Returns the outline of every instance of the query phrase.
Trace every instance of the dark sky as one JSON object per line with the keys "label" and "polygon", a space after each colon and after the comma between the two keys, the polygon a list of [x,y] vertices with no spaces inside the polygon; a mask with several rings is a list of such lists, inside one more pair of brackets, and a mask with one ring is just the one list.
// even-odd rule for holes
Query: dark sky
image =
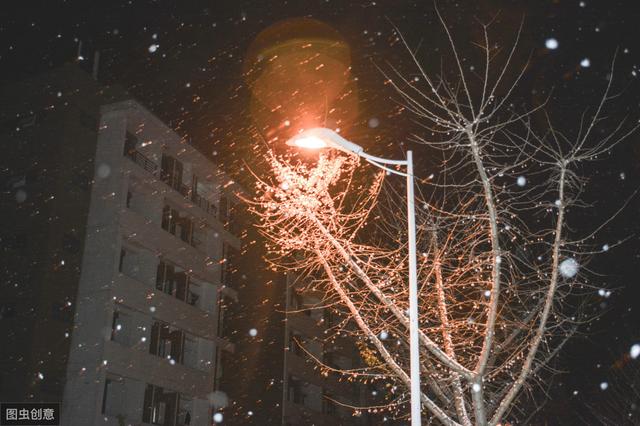
{"label": "dark sky", "polygon": [[[421,45],[419,56],[429,66],[438,66],[440,54],[446,49],[431,1],[378,0],[369,2],[333,0],[279,1],[246,0],[222,1],[150,1],[146,0],[64,1],[4,1],[0,8],[0,80],[5,84],[77,59],[79,43],[88,70],[95,50],[101,51],[100,79],[121,85],[182,134],[192,137],[196,145],[234,174],[243,166],[238,158],[253,124],[247,110],[248,92],[243,83],[242,64],[248,46],[260,31],[281,19],[309,16],[327,23],[340,32],[352,50],[353,74],[358,77],[361,103],[354,128],[364,141],[392,135],[394,140],[401,140],[407,117],[397,115],[376,65],[383,65],[388,61],[404,69],[409,60],[402,47],[390,44],[393,22],[414,46]],[[499,16],[492,28],[493,37],[502,44],[511,41],[522,17],[526,18],[519,59],[532,58],[520,95],[524,103],[533,103],[554,88],[549,108],[559,122],[568,124],[587,106],[595,104],[606,83],[615,50],[619,51],[614,74],[614,89],[622,93],[612,114],[617,118],[629,113],[630,120],[638,120],[640,57],[640,7],[636,0],[593,0],[519,1],[493,0],[453,2],[443,0],[439,3],[465,53],[476,34],[476,20]],[[601,234],[602,245],[632,236],[628,243],[595,259],[589,267],[604,274],[603,284],[614,291],[609,298],[596,299],[596,309],[606,313],[582,336],[569,345],[558,366],[569,373],[557,379],[552,394],[556,399],[596,403],[602,392],[598,386],[611,372],[612,365],[627,353],[631,344],[640,340],[640,287],[636,271],[640,270],[637,214],[640,204],[635,198],[621,215]],[[640,135],[636,135],[606,158],[583,171],[593,182],[584,196],[595,205],[580,219],[585,226],[614,212],[640,184]],[[572,416],[552,403],[547,410],[556,416]],[[545,41],[550,38],[558,40],[558,49],[545,49]],[[369,119],[378,118],[381,125],[374,129],[366,127]]]}

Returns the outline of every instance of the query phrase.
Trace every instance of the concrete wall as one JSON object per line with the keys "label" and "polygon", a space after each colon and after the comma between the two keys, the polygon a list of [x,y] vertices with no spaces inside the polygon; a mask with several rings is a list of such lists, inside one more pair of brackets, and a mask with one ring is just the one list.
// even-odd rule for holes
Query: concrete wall
{"label": "concrete wall", "polygon": [[124,111],[113,110],[103,115],[100,122],[96,156],[96,177],[92,190],[91,200],[78,294],[76,305],[70,352],[62,410],[62,424],[70,426],[85,426],[95,424],[96,414],[100,412],[102,399],[102,388],[99,384],[104,382],[105,369],[101,365],[104,353],[105,335],[104,331],[112,316],[113,304],[109,290],[118,265],[120,249],[119,232],[119,214],[123,191],[123,187],[120,170],[122,159],[121,149],[113,149],[114,141],[123,140],[126,127],[126,115]]}

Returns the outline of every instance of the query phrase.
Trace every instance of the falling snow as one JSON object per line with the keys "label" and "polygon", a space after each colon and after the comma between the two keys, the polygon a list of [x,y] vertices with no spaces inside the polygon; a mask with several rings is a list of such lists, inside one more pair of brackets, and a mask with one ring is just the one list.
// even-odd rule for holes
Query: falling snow
{"label": "falling snow", "polygon": [[640,355],[640,344],[635,344],[633,345],[632,345],[629,352],[632,359],[637,359]]}
{"label": "falling snow", "polygon": [[575,276],[578,272],[579,268],[579,264],[575,259],[571,258],[567,258],[560,263],[559,267],[560,273],[563,277],[567,278],[571,278]]}
{"label": "falling snow", "polygon": [[558,48],[559,46],[559,45],[558,41],[554,38],[549,38],[545,41],[545,45],[547,49],[554,50]]}

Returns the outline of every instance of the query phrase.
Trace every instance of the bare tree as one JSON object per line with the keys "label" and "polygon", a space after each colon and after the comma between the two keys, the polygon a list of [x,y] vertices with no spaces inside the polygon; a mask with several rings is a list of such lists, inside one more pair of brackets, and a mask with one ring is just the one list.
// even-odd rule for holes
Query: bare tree
{"label": "bare tree", "polygon": [[[512,100],[527,66],[511,73],[519,34],[510,48],[502,50],[489,41],[488,25],[481,25],[485,41],[479,47],[484,65],[471,72],[460,56],[448,27],[440,17],[452,54],[437,75],[427,73],[398,31],[396,36],[407,48],[418,78],[408,78],[390,65],[384,75],[421,128],[414,135],[426,155],[439,156],[439,168],[417,176],[421,195],[416,201],[418,230],[420,331],[423,410],[429,413],[427,421],[449,425],[497,425],[517,419],[521,414],[517,404],[522,394],[536,385],[550,359],[559,351],[584,317],[571,295],[590,287],[584,266],[595,250],[588,242],[601,225],[578,236],[568,228],[567,217],[572,208],[581,207],[580,195],[586,180],[577,174],[583,164],[604,154],[628,135],[623,121],[602,138],[595,134],[610,96],[611,80],[603,92],[601,104],[583,114],[572,135],[556,131],[542,104],[522,111]],[[320,152],[313,165],[297,160],[295,155],[268,155],[274,177],[258,179],[258,196],[252,207],[261,220],[261,231],[269,238],[273,264],[307,278],[308,287],[328,294],[321,305],[343,311],[357,327],[339,331],[356,335],[368,368],[343,372],[366,380],[392,383],[385,406],[368,407],[406,413],[409,385],[408,252],[403,200],[395,193],[396,185],[384,183],[384,172],[371,177],[369,168],[360,166],[358,158],[335,152]]]}

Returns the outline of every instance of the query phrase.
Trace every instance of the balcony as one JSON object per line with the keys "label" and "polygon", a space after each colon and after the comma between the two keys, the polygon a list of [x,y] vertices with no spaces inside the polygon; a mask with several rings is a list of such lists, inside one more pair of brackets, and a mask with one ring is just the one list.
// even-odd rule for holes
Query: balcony
{"label": "balcony", "polygon": [[120,224],[123,234],[123,239],[133,245],[137,245],[171,260],[171,262],[191,271],[196,278],[217,285],[220,281],[220,266],[216,259],[197,249],[164,230],[156,224],[146,219],[140,215],[130,210],[124,210],[120,217]]}
{"label": "balcony", "polygon": [[205,198],[196,193],[193,193],[190,200],[208,214],[212,215],[214,217],[218,218],[218,210],[215,204],[212,203]]}
{"label": "balcony", "polygon": [[180,194],[185,199],[199,208],[208,215],[218,219],[218,209],[215,204],[196,192],[189,186],[181,182],[182,178],[182,172],[181,168],[177,169],[175,165],[178,160],[168,161],[166,156],[163,156],[163,167],[160,169],[156,163],[135,148],[125,148],[124,155],[147,172],[156,177],[159,177],[162,182]]}
{"label": "balcony", "polygon": [[140,152],[134,149],[125,152],[125,156],[131,159],[135,163],[141,167],[146,171],[150,173],[155,176],[157,175],[158,166],[150,159]]}
{"label": "balcony", "polygon": [[108,362],[107,368],[109,372],[132,378],[136,380],[149,382],[190,395],[206,395],[213,386],[213,372],[208,373],[179,364],[170,364],[167,360],[137,349],[125,347],[114,341],[106,341],[104,355]]}
{"label": "balcony", "polygon": [[287,351],[285,355],[287,364],[287,373],[294,375],[303,379],[308,383],[312,384],[337,395],[351,395],[353,392],[353,382],[349,382],[343,374],[339,373],[332,373],[325,377],[318,372],[319,365],[316,361],[311,359],[306,356],[299,356]]}

